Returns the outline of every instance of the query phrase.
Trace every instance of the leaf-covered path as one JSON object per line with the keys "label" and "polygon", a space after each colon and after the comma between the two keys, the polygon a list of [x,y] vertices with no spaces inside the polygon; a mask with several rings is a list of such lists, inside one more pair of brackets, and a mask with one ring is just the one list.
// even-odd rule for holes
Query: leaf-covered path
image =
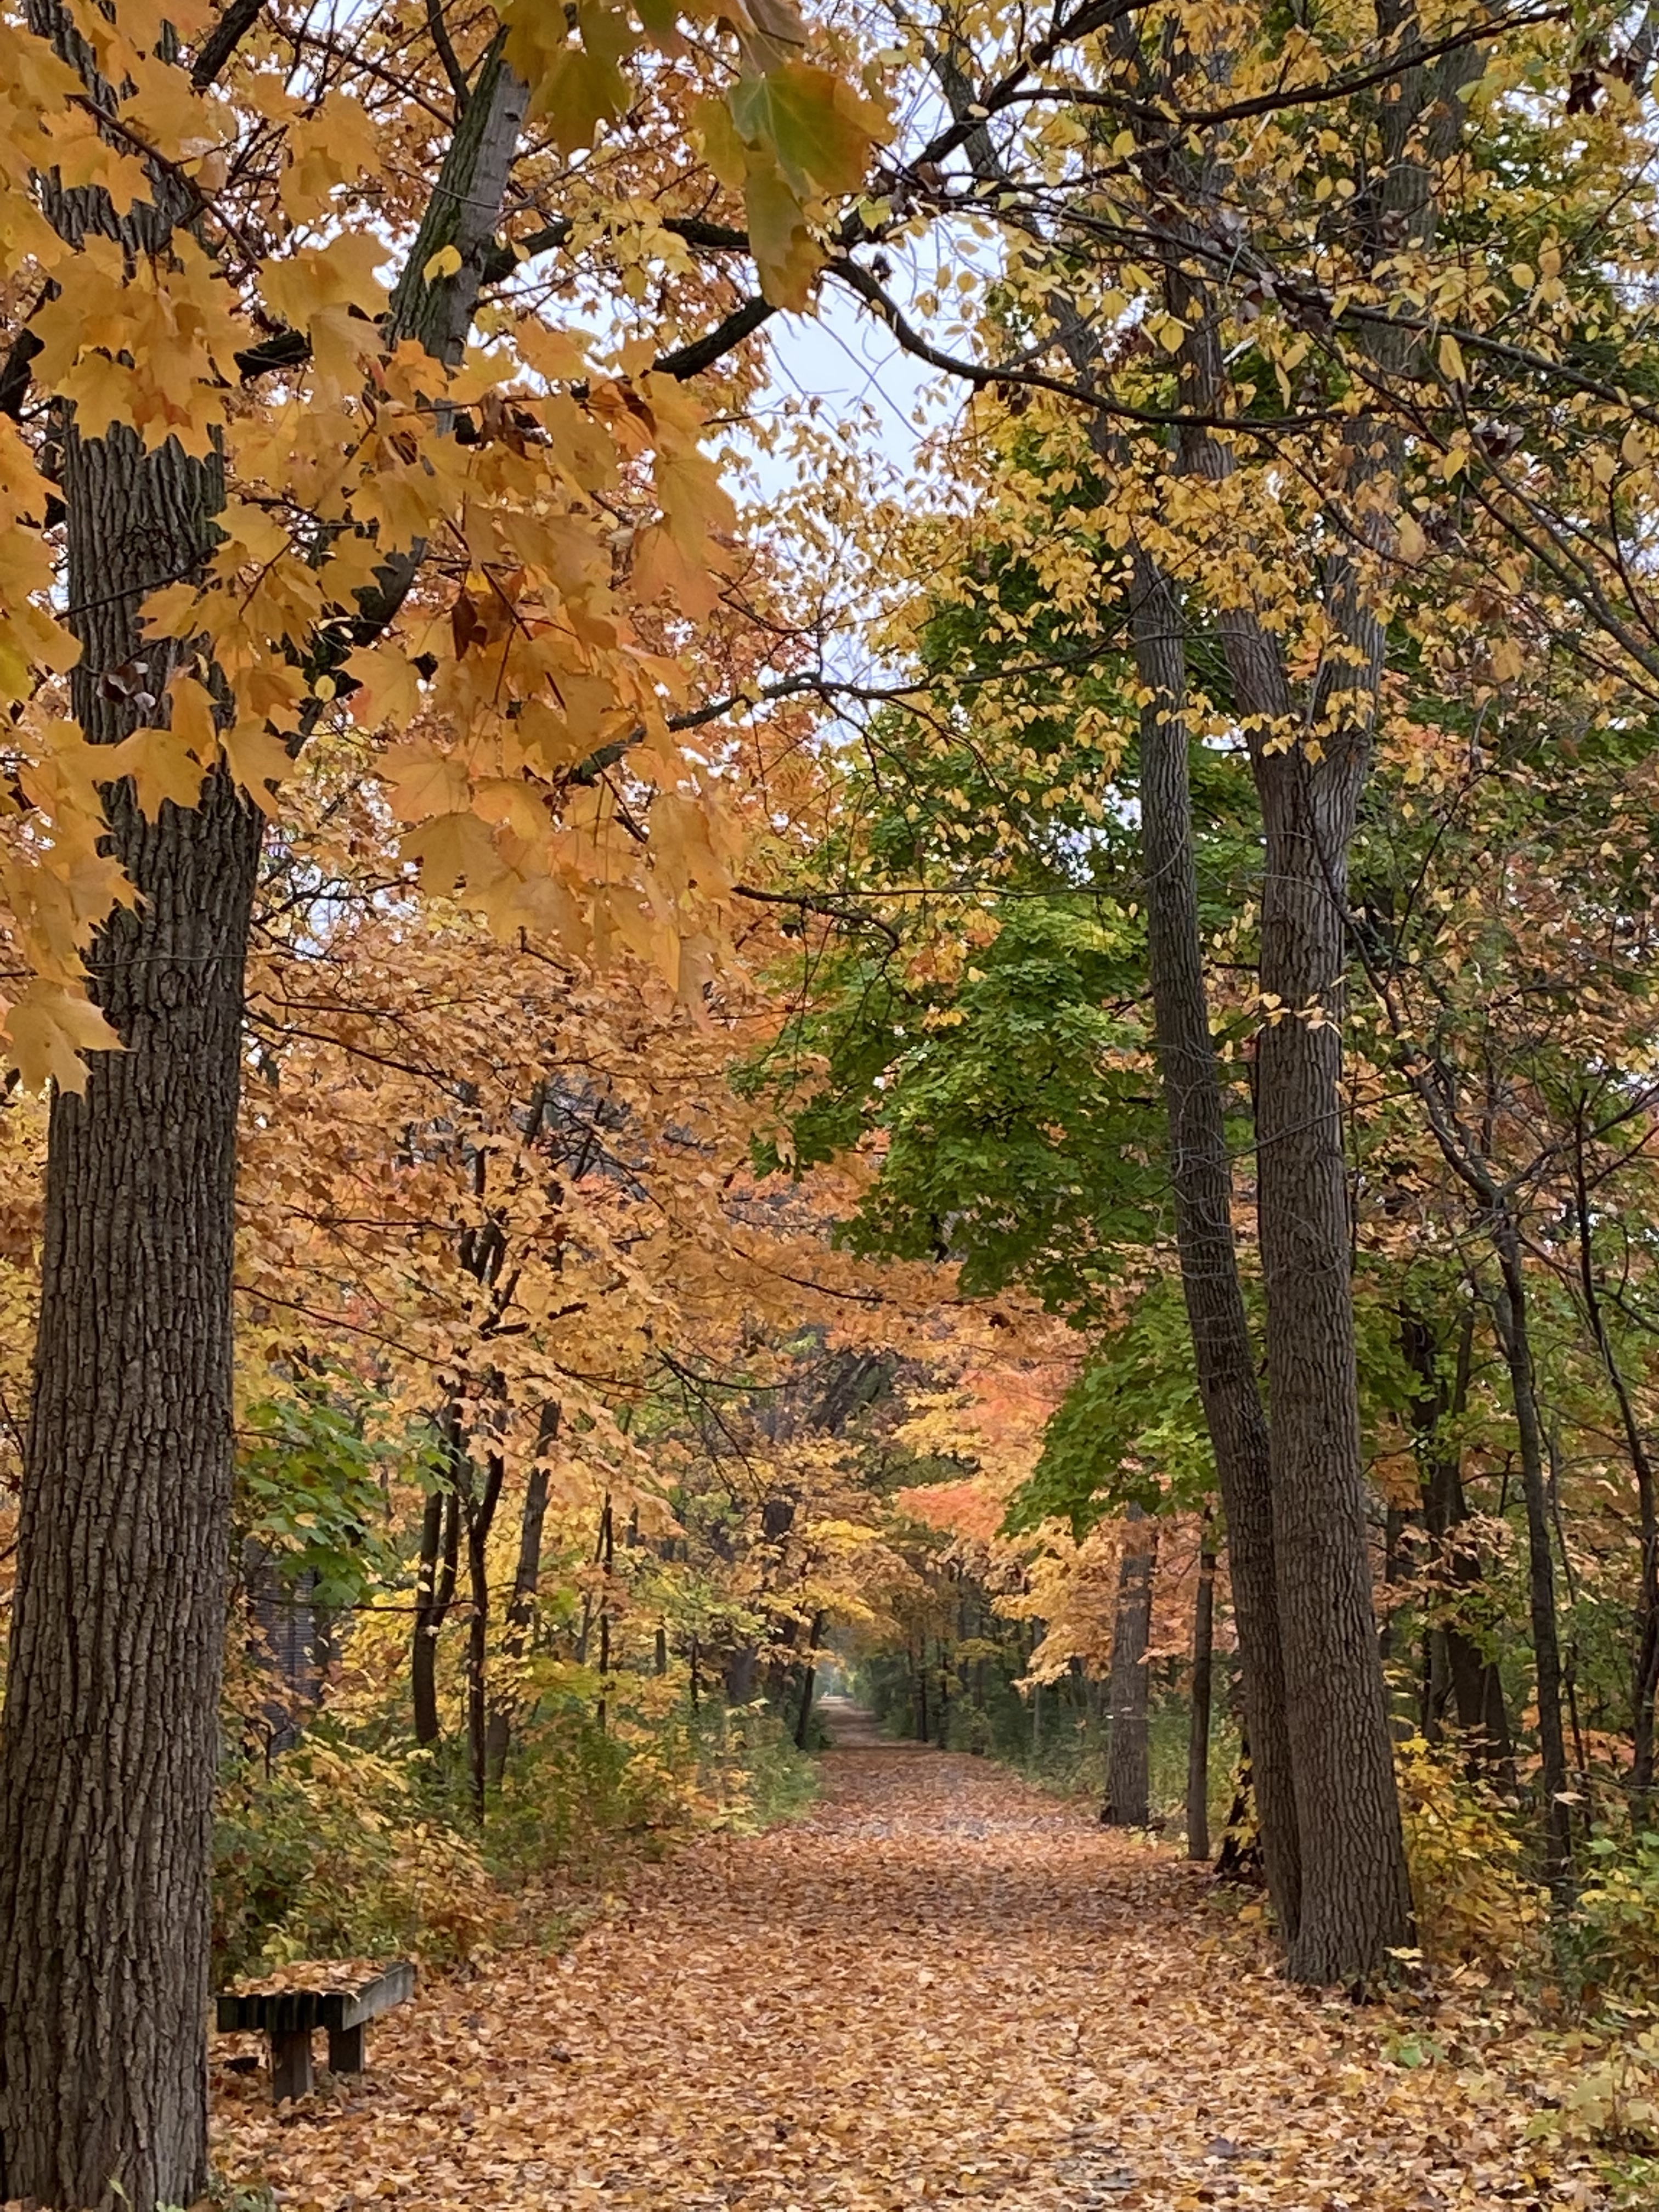
{"label": "leaf-covered path", "polygon": [[1173,2212],[1224,2203],[1293,2212],[1431,2212],[1431,2208],[1597,2203],[1588,2172],[1528,2144],[1522,2050],[1460,2044],[1449,2022],[1425,2025],[1448,2046],[1443,2063],[1407,2066],[1383,2057],[1392,2023],[1380,2013],[1309,2002],[1277,1981],[1206,1899],[1205,1881],[1170,1853],[1105,1831],[982,1761],[909,1748],[840,1748],[827,1755],[824,1794],[811,1819],[758,1838],[707,1841],[651,1874],[562,1958],[507,1954],[471,1981],[435,1982],[379,2028],[372,2074],[344,2094],[272,2114],[264,2076],[222,2075],[216,2151],[226,2172],[274,2184],[285,2207],[329,2211],[374,2198],[410,2208],[757,2212],[872,2212],[970,2199],[1024,2212],[1104,2206]]}

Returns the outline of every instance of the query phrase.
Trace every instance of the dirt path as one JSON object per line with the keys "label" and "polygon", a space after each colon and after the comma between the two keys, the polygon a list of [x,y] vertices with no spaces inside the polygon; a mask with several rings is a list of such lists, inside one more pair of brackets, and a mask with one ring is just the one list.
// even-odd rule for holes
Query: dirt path
{"label": "dirt path", "polygon": [[848,1697],[827,1693],[817,1700],[816,1711],[835,1751],[918,1749],[911,1741],[884,1735],[874,1713],[859,1705]]}
{"label": "dirt path", "polygon": [[974,1759],[891,1747],[828,1753],[825,1797],[809,1820],[757,1839],[708,1841],[650,1875],[561,1960],[514,1953],[466,1982],[435,1983],[379,2029],[373,2071],[346,2100],[271,2113],[265,2077],[221,2075],[216,2156],[234,2179],[270,2181],[288,2212],[327,2212],[376,2200],[420,2212],[574,2212],[625,2206],[665,2212],[882,2212],[967,2199],[1024,2212],[1109,2206],[1187,2212],[1227,2203],[1289,2212],[1395,2212],[1599,2203],[1590,2183],[1530,2150],[1510,2069],[1453,2050],[1443,2065],[1398,2066],[1381,2057],[1384,2016],[1304,2002],[1264,1972],[1173,1854],[1110,1834]]}

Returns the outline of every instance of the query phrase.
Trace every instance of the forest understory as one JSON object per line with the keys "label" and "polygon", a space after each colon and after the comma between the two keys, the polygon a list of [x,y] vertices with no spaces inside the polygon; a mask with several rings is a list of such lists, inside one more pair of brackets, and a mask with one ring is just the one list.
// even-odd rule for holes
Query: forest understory
{"label": "forest understory", "polygon": [[1548,2081],[1559,2056],[1510,2011],[1445,2002],[1356,2006],[1293,1991],[1202,1870],[970,1756],[900,1745],[825,1753],[823,1796],[810,1816],[759,1837],[707,1838],[635,1879],[562,1955],[523,1948],[436,1983],[379,2028],[370,2075],[273,2112],[264,2075],[217,2070],[216,2158],[230,2182],[275,2188],[294,2212],[337,2212],[374,2201],[423,2212],[487,2204],[548,2212],[627,2206],[691,2212],[872,2211],[963,2200],[1024,2212],[1191,2212],[1214,2203],[1306,2212],[1437,2212],[1437,2208],[1607,2204],[1613,2201],[1588,2154],[1549,2143]]}

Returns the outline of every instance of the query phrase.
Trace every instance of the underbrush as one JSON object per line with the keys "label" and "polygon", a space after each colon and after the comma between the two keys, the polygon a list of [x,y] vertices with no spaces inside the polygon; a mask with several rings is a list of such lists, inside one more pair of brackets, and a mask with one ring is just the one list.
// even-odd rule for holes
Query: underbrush
{"label": "underbrush", "polygon": [[1512,1982],[1538,1981],[1550,1964],[1549,1898],[1528,1867],[1529,1838],[1515,1807],[1483,1783],[1468,1778],[1456,1753],[1414,1735],[1396,1747],[1395,1765],[1421,1954],[1434,1969],[1465,1968]]}
{"label": "underbrush", "polygon": [[273,1759],[251,1759],[238,1765],[222,1791],[216,1839],[213,1933],[216,1970],[222,1979],[305,1957],[410,1954],[440,1964],[470,1956],[500,1919],[501,1897],[479,1845],[446,1817],[431,1787],[428,1761],[377,1754],[320,1725],[307,1739]]}
{"label": "underbrush", "polygon": [[501,1781],[489,1790],[482,1826],[472,1816],[461,1756],[452,1743],[428,1752],[329,1713],[315,1719],[291,1749],[237,1761],[222,1787],[216,1843],[215,1970],[221,1981],[305,1957],[411,1955],[431,1966],[458,1966],[478,1953],[580,1923],[583,1893],[612,1883],[633,1864],[698,1832],[720,1829],[750,1832],[802,1811],[816,1790],[816,1764],[796,1751],[781,1721],[758,1705],[738,1709],[646,1697],[611,1709],[601,1726],[584,1683],[543,1698],[535,1717],[516,1733]]}

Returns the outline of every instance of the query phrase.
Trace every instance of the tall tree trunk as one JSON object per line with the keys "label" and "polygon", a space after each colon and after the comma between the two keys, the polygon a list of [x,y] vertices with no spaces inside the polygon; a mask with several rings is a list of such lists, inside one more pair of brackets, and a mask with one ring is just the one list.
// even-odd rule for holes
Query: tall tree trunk
{"label": "tall tree trunk", "polygon": [[[527,1646],[538,1588],[544,1528],[549,1497],[549,1476],[545,1467],[537,1464],[531,1468],[521,1514],[520,1543],[513,1592],[507,1606],[502,1645],[503,1662],[510,1668],[521,1660]],[[513,1727],[514,1699],[511,1690],[492,1702],[487,1734],[486,1757],[489,1777],[498,1785],[504,1772]],[[665,1649],[659,1672],[665,1671]]]}
{"label": "tall tree trunk", "polygon": [[467,1651],[467,1729],[471,1797],[474,1820],[483,1825],[488,1776],[488,1643],[489,1616],[488,1545],[504,1478],[504,1462],[500,1454],[492,1452],[487,1458],[483,1491],[474,1500],[470,1492],[466,1528],[471,1608]]}
{"label": "tall tree trunk", "polygon": [[[0,1771],[0,2197],[139,2212],[195,2200],[207,2187],[205,2021],[212,1811],[231,1531],[234,1216],[244,974],[262,818],[216,768],[192,811],[164,801],[155,823],[144,820],[125,783],[106,794],[112,847],[141,897],[100,930],[88,960],[94,996],[122,1040],[121,1054],[95,1056],[84,1096],[58,1095],[51,1118],[41,1291]],[[83,647],[70,681],[75,714],[89,744],[117,744],[140,723],[140,710],[104,677],[141,657],[156,697],[185,648],[140,633],[141,596],[160,580],[193,574],[212,549],[222,471],[171,444],[149,453],[122,427],[86,441],[66,420],[63,441],[69,618]],[[152,199],[118,219],[102,191],[46,190],[49,216],[72,246],[93,230],[138,251],[161,252],[194,197],[181,173],[151,172]],[[494,229],[512,150],[492,180],[479,174],[480,149],[497,155],[500,132],[474,146],[465,175],[446,170],[450,198]],[[29,23],[82,73],[95,107],[103,100],[90,52],[55,0],[31,0]],[[466,270],[425,313],[432,331],[470,321],[478,272]]]}
{"label": "tall tree trunk", "polygon": [[1394,1773],[1388,1707],[1373,1607],[1358,1414],[1347,1185],[1340,1095],[1347,858],[1365,761],[1359,737],[1348,734],[1316,762],[1297,744],[1279,753],[1255,748],[1266,839],[1261,935],[1261,980],[1265,1003],[1279,1012],[1261,1031],[1257,1060],[1258,1205],[1267,1301],[1275,1548],[1282,1645],[1303,1866],[1302,1914],[1289,1962],[1293,1978],[1314,1984],[1354,1983],[1378,1971],[1411,1935],[1411,1902]]}
{"label": "tall tree trunk", "polygon": [[1188,1856],[1193,1861],[1207,1862],[1210,1856],[1208,1813],[1209,1770],[1212,1675],[1214,1589],[1218,1561],[1206,1510],[1199,1562],[1198,1586],[1194,1602],[1190,1723],[1186,1808]]}
{"label": "tall tree trunk", "polygon": [[1157,1051],[1167,1118],[1182,1277],[1199,1385],[1221,1489],[1264,1865],[1282,1936],[1294,1937],[1300,1912],[1300,1855],[1280,1644],[1268,1431],[1238,1273],[1224,1103],[1206,990],[1191,807],[1183,613],[1167,579],[1145,555],[1137,556],[1132,619],[1138,676],[1151,696],[1139,720],[1141,836]]}
{"label": "tall tree trunk", "polygon": [[[1292,1978],[1311,1983],[1356,1982],[1384,1968],[1389,1951],[1410,1941],[1412,1906],[1393,1765],[1389,1711],[1370,1590],[1351,1274],[1351,1235],[1340,1099],[1349,860],[1386,659],[1386,640],[1366,562],[1391,556],[1401,456],[1398,429],[1361,413],[1347,435],[1347,496],[1357,536],[1334,543],[1323,566],[1322,598],[1333,633],[1301,713],[1294,714],[1278,644],[1249,611],[1224,613],[1220,623],[1242,710],[1256,717],[1249,742],[1265,834],[1260,985],[1271,1017],[1261,1036],[1257,1067],[1258,1212],[1267,1299],[1276,1567],[1303,1865],[1303,1916],[1288,1963]],[[1373,252],[1390,250],[1382,225],[1417,244],[1434,235],[1436,179],[1456,150],[1465,113],[1459,90],[1482,65],[1471,48],[1401,73],[1397,96],[1378,112],[1379,165],[1364,216]],[[1365,349],[1384,374],[1401,374],[1423,341],[1418,331],[1377,318],[1366,326]],[[1409,37],[1410,0],[1378,0],[1378,35]]]}
{"label": "tall tree trunk", "polygon": [[1109,1690],[1110,1711],[1106,1794],[1101,1818],[1110,1825],[1145,1828],[1150,1821],[1149,1678],[1146,1659],[1150,1640],[1158,1523],[1137,1506],[1129,1507],[1120,1570]]}
{"label": "tall tree trunk", "polygon": [[461,1516],[459,1485],[460,1475],[451,1450],[449,1486],[429,1493],[424,1507],[410,1652],[410,1682],[414,1732],[417,1743],[428,1747],[438,1741],[441,1732],[436,1686],[437,1638],[453,1600],[458,1575]]}
{"label": "tall tree trunk", "polygon": [[[94,995],[122,1039],[122,1053],[95,1055],[83,1097],[58,1092],[52,1107],[41,1291],[0,1773],[0,2195],[82,2207],[107,2203],[112,2177],[137,2207],[191,2201],[205,2186],[205,2061],[202,2030],[209,1971],[209,1883],[229,1555],[233,1448],[231,1283],[244,960],[260,837],[260,817],[216,770],[194,811],[164,803],[156,823],[144,821],[126,784],[106,793],[113,848],[142,898],[101,930],[90,957]],[[118,743],[142,718],[100,687],[105,673],[143,657],[159,696],[173,649],[141,636],[140,592],[159,575],[188,574],[209,551],[221,475],[173,446],[146,455],[129,431],[85,442],[70,430],[64,448],[70,615],[84,651],[70,681],[77,719],[90,743]]]}
{"label": "tall tree trunk", "polygon": [[1494,1231],[1503,1286],[1495,1305],[1499,1340],[1509,1368],[1519,1443],[1528,1533],[1528,1594],[1539,1721],[1540,1813],[1547,1880],[1559,1891],[1571,1882],[1572,1859],[1569,1783],[1562,1719],[1563,1679],[1556,1610],[1549,1503],[1528,1318],[1528,1304],[1518,1225],[1507,1204],[1499,1212]]}

